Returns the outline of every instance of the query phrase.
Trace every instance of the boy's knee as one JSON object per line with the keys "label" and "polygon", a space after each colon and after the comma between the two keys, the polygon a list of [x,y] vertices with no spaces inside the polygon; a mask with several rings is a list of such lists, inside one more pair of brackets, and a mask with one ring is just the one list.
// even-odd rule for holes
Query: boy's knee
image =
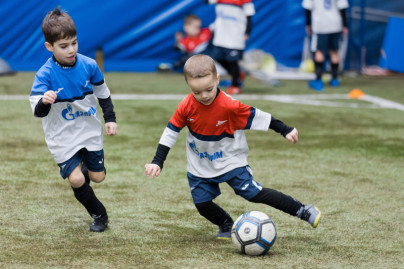
{"label": "boy's knee", "polygon": [[77,188],[81,187],[84,183],[85,182],[85,178],[83,174],[81,173],[74,173],[74,172],[70,174],[68,178],[70,184],[73,188]]}
{"label": "boy's knee", "polygon": [[89,176],[91,180],[92,181],[96,183],[100,183],[101,182],[105,179],[105,175],[106,175],[105,171],[99,172],[95,172],[89,171]]}

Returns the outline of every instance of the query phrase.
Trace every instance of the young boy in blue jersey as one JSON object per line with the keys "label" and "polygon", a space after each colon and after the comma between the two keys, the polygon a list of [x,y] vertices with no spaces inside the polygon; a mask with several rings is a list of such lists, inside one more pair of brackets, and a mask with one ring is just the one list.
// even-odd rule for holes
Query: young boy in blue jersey
{"label": "young boy in blue jersey", "polygon": [[42,118],[42,122],[47,146],[59,168],[61,176],[68,179],[77,200],[83,205],[94,220],[90,226],[90,231],[97,232],[102,232],[107,228],[108,220],[107,212],[103,204],[99,201],[90,185],[90,181],[98,183],[104,180],[106,173],[104,165],[103,140],[103,128],[97,109],[97,99],[103,111],[106,135],[111,136],[118,134],[115,114],[109,90],[104,80],[103,75],[94,60],[78,53],[78,47],[75,24],[68,14],[57,8],[48,13],[42,22],[42,29],[45,39],[45,48],[54,54],[37,72],[30,95],[30,101],[34,116]]}
{"label": "young boy in blue jersey", "polygon": [[271,129],[281,134],[289,141],[295,144],[298,140],[298,129],[286,125],[269,114],[258,109],[241,103],[218,89],[219,79],[213,59],[205,55],[194,55],[186,62],[184,68],[184,77],[192,92],[178,105],[176,112],[171,118],[161,137],[155,156],[151,163],[145,165],[145,174],[153,178],[160,174],[169,151],[176,142],[182,128],[186,126],[189,130],[187,137],[187,174],[192,197],[199,214],[214,224],[220,227],[216,238],[223,239],[230,238],[233,221],[230,215],[212,200],[220,195],[219,184],[225,182],[231,186],[237,194],[254,203],[263,203],[306,221],[316,228],[321,217],[321,212],[312,205],[304,205],[292,197],[272,189],[263,187],[253,179],[252,172],[248,164],[248,146],[243,129],[248,129],[265,131]]}

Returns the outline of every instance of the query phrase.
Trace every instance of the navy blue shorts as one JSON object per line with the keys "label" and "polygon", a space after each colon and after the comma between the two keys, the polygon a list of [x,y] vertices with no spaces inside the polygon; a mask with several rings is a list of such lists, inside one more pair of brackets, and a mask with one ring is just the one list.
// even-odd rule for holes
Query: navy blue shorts
{"label": "navy blue shorts", "polygon": [[104,163],[104,155],[103,150],[97,151],[89,151],[85,148],[80,149],[75,155],[68,160],[62,163],[58,164],[61,175],[64,179],[68,177],[77,166],[82,162],[86,165],[89,171],[100,172],[105,170]]}
{"label": "navy blue shorts", "polygon": [[215,60],[220,61],[220,60],[232,62],[241,60],[243,56],[243,50],[231,49],[221,47],[213,46],[212,47],[209,53],[209,55]]}
{"label": "navy blue shorts", "polygon": [[253,179],[252,173],[250,168],[251,167],[247,166],[234,169],[224,174],[217,177],[211,178],[201,178],[194,175],[188,172],[187,175],[192,197],[195,204],[211,201],[221,194],[219,184],[225,182],[232,187],[236,194],[239,195],[248,200],[254,197],[262,190],[262,186]]}
{"label": "navy blue shorts", "polygon": [[324,53],[324,54],[330,50],[334,51],[338,51],[341,39],[342,34],[343,33],[339,32],[338,33],[324,34],[314,34],[312,38],[312,50],[313,52],[318,51],[320,51]]}

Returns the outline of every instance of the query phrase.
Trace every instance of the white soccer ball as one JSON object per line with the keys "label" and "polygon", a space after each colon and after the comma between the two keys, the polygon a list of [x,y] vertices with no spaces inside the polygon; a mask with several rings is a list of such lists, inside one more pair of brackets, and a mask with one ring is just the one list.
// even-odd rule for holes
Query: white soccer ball
{"label": "white soccer ball", "polygon": [[275,242],[277,233],[275,226],[272,220],[264,213],[257,211],[249,211],[249,212],[242,214],[235,222],[232,228],[231,236],[233,242],[242,254],[253,255],[253,256],[262,255],[266,254]]}

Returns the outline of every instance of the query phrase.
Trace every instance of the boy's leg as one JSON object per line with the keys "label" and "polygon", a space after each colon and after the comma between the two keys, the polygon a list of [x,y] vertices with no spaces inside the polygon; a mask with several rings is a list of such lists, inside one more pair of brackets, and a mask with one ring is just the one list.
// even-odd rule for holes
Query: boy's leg
{"label": "boy's leg", "polygon": [[339,85],[338,77],[339,67],[339,61],[340,61],[338,53],[342,33],[332,33],[334,34],[330,34],[329,47],[329,52],[331,65],[331,69],[332,79],[329,84],[334,87],[338,87]]}
{"label": "boy's leg", "polygon": [[96,232],[101,232],[105,230],[108,222],[108,218],[106,210],[103,204],[99,201],[94,192],[91,186],[86,182],[84,177],[79,166],[77,166],[69,176],[68,178],[75,196],[78,201],[85,207],[88,212],[94,219],[94,221],[90,227],[90,230]]}
{"label": "boy's leg", "polygon": [[251,168],[248,166],[235,169],[226,174],[230,179],[226,182],[234,189],[235,193],[252,202],[266,204],[279,210],[307,221],[315,228],[316,227],[321,216],[320,212],[312,206],[305,206],[300,202],[292,197],[272,189],[264,188],[257,182],[253,178]]}
{"label": "boy's leg", "polygon": [[302,203],[295,199],[290,196],[284,194],[275,190],[268,188],[262,188],[262,190],[254,197],[248,200],[255,203],[263,203],[289,214],[293,216],[297,216],[298,212],[303,205]]}
{"label": "boy's leg", "polygon": [[314,59],[315,67],[316,80],[321,80],[322,78],[323,69],[324,61],[324,53],[321,51],[317,51],[316,50]]}
{"label": "boy's leg", "polygon": [[249,201],[257,203],[263,203],[289,214],[297,217],[308,222],[315,228],[316,228],[321,217],[321,213],[318,209],[311,205],[304,205],[300,202],[294,198],[272,189],[268,188],[263,188],[257,195],[249,200]]}
{"label": "boy's leg", "polygon": [[310,88],[315,90],[318,91],[322,91],[324,87],[322,79],[323,68],[325,57],[324,53],[327,49],[327,36],[323,34],[314,34],[313,33],[311,42],[312,42],[311,46],[311,50],[314,52],[314,56],[315,72],[316,78],[315,80],[311,80],[308,84]]}
{"label": "boy's leg", "polygon": [[220,194],[219,182],[210,182],[210,179],[202,178],[196,176],[188,172],[187,175],[192,197],[195,205],[200,215],[204,217],[212,223],[219,226],[219,231],[217,237],[218,239],[226,238],[230,238],[231,229],[233,224],[233,220],[229,214],[219,206],[212,201],[214,199]]}
{"label": "boy's leg", "polygon": [[231,237],[231,229],[233,225],[233,221],[230,215],[223,209],[212,201],[207,201],[209,202],[197,203],[195,205],[200,215],[204,217],[214,224],[219,226],[219,230],[217,236],[218,239],[226,239]]}

